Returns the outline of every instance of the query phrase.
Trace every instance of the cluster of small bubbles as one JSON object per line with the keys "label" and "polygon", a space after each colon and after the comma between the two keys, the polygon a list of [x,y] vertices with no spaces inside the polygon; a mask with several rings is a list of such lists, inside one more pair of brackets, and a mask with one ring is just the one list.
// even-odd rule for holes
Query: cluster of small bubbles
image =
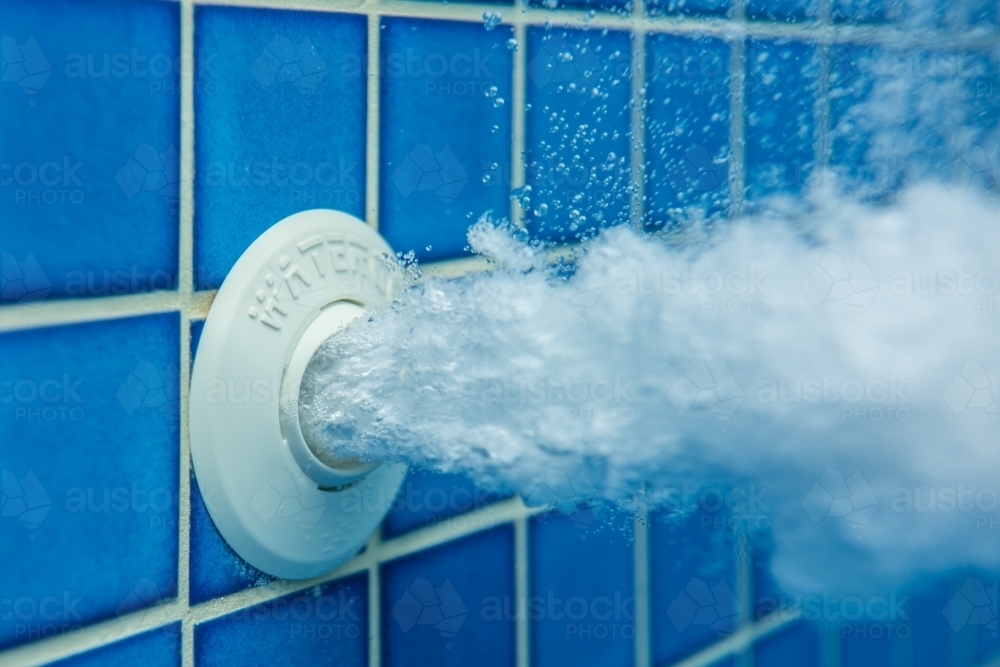
{"label": "cluster of small bubbles", "polygon": [[495,124],[491,127],[491,133],[497,133],[499,130],[499,126]]}
{"label": "cluster of small bubbles", "polygon": [[507,46],[510,51],[517,51],[518,47],[518,42],[516,38],[511,38],[507,40]]}
{"label": "cluster of small bubbles", "polygon": [[543,217],[547,215],[548,211],[548,207],[546,203],[541,203],[538,207],[534,209],[533,214],[536,217]]}
{"label": "cluster of small bubbles", "polygon": [[525,111],[531,111],[532,109],[532,104],[530,103],[526,103],[525,106]]}
{"label": "cluster of small bubbles", "polygon": [[482,177],[482,181],[485,185],[491,182],[492,178],[491,179],[491,174],[487,173],[485,173]]}
{"label": "cluster of small bubbles", "polygon": [[511,192],[511,198],[517,200],[522,209],[526,209],[530,208],[532,187],[529,185],[525,185],[516,189]]}
{"label": "cluster of small bubbles", "polygon": [[495,98],[498,93],[498,89],[496,85],[492,85],[484,87],[484,95],[488,98]]}
{"label": "cluster of small bubbles", "polygon": [[496,97],[494,100],[493,104],[494,108],[499,108],[503,107],[505,103],[505,99],[501,97]]}
{"label": "cluster of small bubbles", "polygon": [[492,31],[495,27],[501,23],[502,19],[502,14],[499,12],[486,11],[482,16],[484,24],[484,28],[488,31]]}

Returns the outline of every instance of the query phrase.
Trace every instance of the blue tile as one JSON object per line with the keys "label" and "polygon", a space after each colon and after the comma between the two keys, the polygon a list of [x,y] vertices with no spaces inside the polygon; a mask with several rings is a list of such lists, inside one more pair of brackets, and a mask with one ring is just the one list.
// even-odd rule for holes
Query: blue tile
{"label": "blue tile", "polygon": [[955,614],[950,608],[941,612],[955,633],[952,641],[962,647],[964,654],[957,667],[973,667],[986,664],[1000,656],[1000,646],[994,614],[980,612],[974,616],[970,613],[966,622],[965,614],[969,612],[969,605],[963,603],[974,598],[982,606],[982,589],[987,590],[987,599],[1000,581],[1000,572],[975,570],[961,573],[952,578],[949,601],[955,612],[961,610],[959,614]]}
{"label": "blue tile", "polygon": [[208,600],[273,581],[273,577],[258,570],[238,556],[225,541],[211,519],[196,480],[192,477],[191,481],[190,542],[190,587],[189,592],[191,604],[198,604]]}
{"label": "blue tile", "polygon": [[200,6],[196,10],[195,49],[211,66],[216,87],[195,96],[196,146],[195,278],[198,289],[217,288],[241,253],[257,236],[284,217],[299,211],[316,208],[338,209],[364,218],[365,182],[366,18],[358,15]]}
{"label": "blue tile", "polygon": [[772,563],[775,547],[770,531],[760,531],[751,538],[752,585],[754,594],[754,621],[760,621],[779,613],[792,611],[799,604],[799,599],[786,594],[775,580],[772,574]]}
{"label": "blue tile", "polygon": [[653,639],[653,657],[656,664],[672,663],[730,634],[748,611],[740,607],[737,596],[732,535],[725,527],[716,527],[717,514],[700,508],[685,516],[666,513],[653,514],[650,524],[651,559],[650,563]]}
{"label": "blue tile", "polygon": [[193,367],[197,349],[204,326],[205,322],[204,320],[191,320],[189,330],[190,338],[190,363],[193,369]]}
{"label": "blue tile", "polygon": [[659,227],[690,215],[692,209],[707,217],[724,213],[730,201],[728,177],[730,152],[729,137],[730,76],[729,71],[730,48],[726,43],[713,39],[694,40],[668,35],[652,35],[648,42],[646,122],[646,170],[647,225]]}
{"label": "blue tile", "polygon": [[909,28],[924,29],[942,28],[960,32],[969,29],[995,28],[997,24],[997,0],[932,0],[928,2],[913,2],[909,0],[832,0],[832,18],[836,23],[864,24],[893,23]]}
{"label": "blue tile", "polygon": [[54,667],[127,667],[139,664],[150,667],[178,667],[181,663],[181,623],[176,623],[141,634],[50,664]]}
{"label": "blue tile", "polygon": [[652,0],[646,3],[646,10],[648,14],[653,15],[677,14],[695,16],[727,16],[733,9],[731,0]]}
{"label": "blue tile", "polygon": [[832,8],[833,19],[837,22],[857,24],[866,23],[893,23],[920,29],[943,29],[961,32],[972,29],[996,29],[998,21],[998,6],[996,0],[933,0],[929,2],[914,2],[907,0],[834,0]]}
{"label": "blue tile", "polygon": [[772,21],[783,21],[788,22],[814,20],[818,17],[819,7],[819,0],[748,0],[746,8],[747,17],[755,20]]}
{"label": "blue tile", "polygon": [[[951,664],[953,652],[952,644],[956,633],[964,630],[961,614],[952,615],[945,612],[952,597],[957,593],[961,580],[954,587],[948,582],[939,582],[929,585],[925,585],[911,596],[908,606],[909,616],[908,624],[913,648],[913,667],[926,667]],[[953,629],[949,621],[955,624]]]}
{"label": "blue tile", "polygon": [[812,169],[814,161],[814,110],[818,72],[814,46],[795,42],[753,41],[747,44],[748,75],[746,96],[747,102],[745,129],[746,157],[746,185],[748,198],[752,200],[780,192],[795,193],[802,189]]}
{"label": "blue tile", "polygon": [[513,666],[515,662],[514,640],[516,607],[513,585],[513,531],[509,525],[505,525],[382,565],[382,664],[389,667],[436,665],[444,667],[452,665]]}
{"label": "blue tile", "polygon": [[248,608],[195,626],[195,663],[204,667],[216,665],[342,665],[346,667],[363,667],[368,664],[368,600],[366,575],[357,576],[310,588],[302,592]]}
{"label": "blue tile", "polygon": [[819,630],[814,626],[807,623],[797,623],[789,629],[782,631],[763,640],[754,647],[754,657],[753,664],[757,667],[782,667],[793,664],[799,667],[818,667],[822,664],[820,658]]}
{"label": "blue tile", "polygon": [[865,167],[866,160],[865,156],[871,144],[871,134],[864,128],[859,126],[858,105],[868,99],[875,81],[874,59],[881,56],[881,51],[871,47],[851,45],[832,45],[829,50],[830,66],[829,81],[830,95],[829,118],[831,151],[830,162],[832,167],[842,170],[846,178],[868,181],[883,180],[889,174],[875,173]]}
{"label": "blue tile", "polygon": [[0,530],[0,599],[13,601],[13,613],[0,615],[0,646],[11,646],[143,608],[176,595],[179,444],[179,319],[176,312],[160,315],[11,333],[0,335],[0,453],[3,503]]}
{"label": "blue tile", "polygon": [[597,11],[604,11],[617,14],[628,15],[633,10],[633,5],[632,0],[529,0],[529,5],[535,7],[540,7],[548,9],[591,9]]}
{"label": "blue tile", "polygon": [[893,663],[893,641],[880,625],[852,624],[840,628],[840,639],[841,667],[890,667]]}
{"label": "blue tile", "polygon": [[512,52],[506,43],[514,35],[510,26],[501,25],[488,32],[482,24],[406,19],[384,19],[382,26],[382,56],[380,152],[381,170],[379,231],[397,252],[413,251],[420,261],[464,255],[467,228],[489,210],[498,218],[509,216],[511,128]]}
{"label": "blue tile", "polygon": [[939,577],[929,581],[918,582],[912,595],[912,641],[915,667],[923,667],[935,664],[950,664],[956,667],[974,667],[985,664],[996,658],[1000,648],[998,644],[996,614],[991,599],[995,599],[999,573],[976,570],[955,573],[946,580]]}
{"label": "blue tile", "polygon": [[571,664],[576,665],[625,666],[633,664],[635,643],[633,556],[630,515],[618,512],[604,519],[600,530],[589,530],[567,516],[552,516],[530,521],[530,595],[528,609],[531,626],[533,665]]}
{"label": "blue tile", "polygon": [[889,17],[898,17],[898,14],[904,3],[900,1],[892,0],[887,1],[883,0],[835,0],[832,4],[832,16],[835,22],[860,24],[867,23],[881,23],[892,19]]}
{"label": "blue tile", "polygon": [[475,485],[473,481],[464,475],[455,473],[444,474],[422,469],[411,469],[405,481],[390,508],[383,523],[383,537],[389,539],[418,528],[429,527],[465,513],[480,508],[508,496],[488,491]]}
{"label": "blue tile", "polygon": [[178,253],[178,224],[179,74],[175,65],[179,50],[179,6],[174,3],[148,2],[114,3],[13,0],[4,3],[3,44],[4,72],[0,92],[4,121],[0,126],[0,250],[2,262],[0,304],[60,297],[88,297],[176,288]]}
{"label": "blue tile", "polygon": [[554,30],[537,27],[528,30],[527,99],[531,107],[526,116],[526,163],[531,212],[525,214],[525,221],[535,236],[552,241],[572,241],[597,229],[629,222],[631,168],[629,147],[631,83],[631,34],[617,31]]}

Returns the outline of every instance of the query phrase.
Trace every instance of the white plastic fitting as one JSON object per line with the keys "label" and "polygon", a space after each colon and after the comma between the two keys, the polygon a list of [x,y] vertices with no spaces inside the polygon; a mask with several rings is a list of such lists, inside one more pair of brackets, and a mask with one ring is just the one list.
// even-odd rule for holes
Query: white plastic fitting
{"label": "white plastic fitting", "polygon": [[403,287],[398,273],[387,259],[393,254],[387,243],[365,223],[342,212],[313,209],[287,217],[263,233],[240,257],[215,296],[200,340],[191,379],[189,414],[191,452],[198,485],[215,525],[235,552],[260,571],[283,578],[302,579],[326,573],[357,552],[384,518],[402,482],[407,467],[400,464],[373,464],[336,456],[304,438],[298,419],[298,397],[305,368],[322,343],[365,311],[389,305]]}

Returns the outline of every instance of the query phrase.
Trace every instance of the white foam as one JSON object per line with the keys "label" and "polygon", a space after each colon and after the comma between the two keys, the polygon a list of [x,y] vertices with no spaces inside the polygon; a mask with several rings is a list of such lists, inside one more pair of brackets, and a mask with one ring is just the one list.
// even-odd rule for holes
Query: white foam
{"label": "white foam", "polygon": [[[498,261],[497,270],[453,280],[431,280],[410,289],[395,307],[350,327],[321,348],[305,380],[300,413],[311,438],[322,438],[339,453],[377,460],[401,460],[445,471],[463,470],[487,486],[512,489],[528,496],[551,479],[585,479],[601,497],[621,502],[644,488],[652,502],[673,502],[667,491],[687,484],[766,489],[757,512],[776,537],[775,575],[790,588],[896,581],[917,571],[996,562],[1000,549],[994,531],[976,528],[982,516],[995,517],[1000,450],[996,419],[1000,327],[997,256],[1000,232],[994,204],[970,194],[957,198],[946,188],[929,182],[909,192],[909,202],[881,210],[851,203],[828,192],[815,193],[799,205],[720,228],[694,244],[615,228],[582,247],[572,276],[543,268],[544,249],[517,242],[505,229],[482,221],[469,233],[472,244]],[[916,489],[921,503],[936,489],[936,511],[906,510],[904,499]],[[973,490],[952,509],[941,489]],[[846,499],[831,498],[843,482]]]}

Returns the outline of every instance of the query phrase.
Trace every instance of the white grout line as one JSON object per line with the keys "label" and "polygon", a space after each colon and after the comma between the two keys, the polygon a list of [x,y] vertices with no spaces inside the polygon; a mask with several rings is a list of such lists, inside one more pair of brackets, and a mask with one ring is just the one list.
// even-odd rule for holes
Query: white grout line
{"label": "white grout line", "polygon": [[[829,86],[831,45],[826,43],[819,43],[816,49],[816,55],[819,59],[819,74],[814,112],[815,131],[814,136],[815,153],[814,162],[814,171],[825,169],[828,165],[830,154],[829,101]],[[829,26],[832,22],[832,0],[820,0],[820,20],[822,24]]]}
{"label": "white grout line", "polygon": [[[179,247],[179,275],[178,292],[181,297],[189,297],[184,305],[189,306],[194,287],[193,225],[194,211],[194,70],[194,3],[190,0],[181,0],[181,173]],[[190,308],[183,307],[180,318],[180,380],[179,384],[180,398],[178,494],[178,602],[185,610],[189,607],[190,573],[190,445],[188,425],[188,406],[191,352],[190,345]],[[185,667],[194,667],[194,642],[193,625],[182,621],[181,632],[181,664]]]}
{"label": "white grout line", "polygon": [[[743,525],[741,521],[735,535],[734,545],[736,569],[736,593],[737,599],[743,611],[740,621],[740,627],[748,627],[752,625],[755,614],[753,583],[753,575],[752,546],[746,533],[741,529]],[[737,663],[739,667],[753,667],[753,652],[747,647],[740,651],[737,657]]]}
{"label": "white grout line", "polygon": [[[375,562],[368,567],[367,585],[368,589],[368,646],[369,658],[368,663],[369,667],[381,667],[381,581],[379,564]],[[382,528],[380,525],[369,541],[367,550],[378,550],[382,540],[381,536]]]}
{"label": "white grout line", "polygon": [[820,634],[819,643],[819,667],[841,667],[840,644],[840,628],[831,624],[825,624],[819,627]]}
{"label": "white grout line", "polygon": [[12,331],[145,315],[183,310],[192,313],[199,313],[203,318],[207,313],[215,294],[214,290],[186,294],[176,291],[163,291],[95,298],[55,300],[4,306],[0,307],[0,332]]}
{"label": "white grout line", "polygon": [[194,160],[194,69],[196,65],[194,61],[194,0],[181,0],[181,75],[180,126],[181,141],[180,152],[180,196],[179,209],[178,292],[183,296],[191,294],[194,290],[193,254],[194,184],[195,173]]}
{"label": "white grout line", "polygon": [[684,660],[674,663],[672,667],[710,667],[725,658],[739,655],[764,638],[782,629],[799,619],[799,612],[796,610],[778,613],[763,620],[741,627],[730,636],[711,645]]}
{"label": "white grout line", "polygon": [[[513,66],[511,100],[512,127],[511,146],[510,185],[512,191],[523,187],[526,182],[525,166],[524,162],[526,147],[526,115],[527,91],[526,74],[527,30],[523,23],[514,24],[514,38],[517,43],[517,49],[512,56]],[[526,224],[525,219],[528,212],[522,210],[520,202],[517,198],[511,198],[511,224],[519,228]],[[519,11],[520,7],[515,6],[513,11]]]}
{"label": "white grout line", "polygon": [[[645,133],[646,59],[646,47],[647,35],[643,32],[633,32],[631,36],[631,52],[630,141],[630,166],[631,170],[629,215],[632,226],[637,229],[641,229],[646,221],[645,216],[646,207],[645,196],[645,146],[646,138]],[[644,0],[633,0],[634,5],[633,14],[641,20],[646,16]]]}
{"label": "white grout line", "polygon": [[369,14],[367,22],[367,68],[366,143],[365,220],[376,232],[379,227],[380,167],[380,83],[381,55],[381,22],[378,14]]}
{"label": "white grout line", "polygon": [[650,589],[650,554],[648,512],[641,494],[637,498],[637,509],[633,524],[634,537],[633,556],[634,597],[635,609],[634,619],[635,629],[635,667],[652,667],[652,623]]}
{"label": "white grout line", "polygon": [[175,600],[165,604],[134,612],[127,615],[106,620],[83,628],[78,632],[69,632],[36,642],[15,647],[0,653],[0,662],[6,667],[33,667],[47,664],[51,662],[101,647],[167,624],[179,620],[184,612],[180,601]]}
{"label": "white grout line", "polygon": [[[21,330],[139,316],[161,313],[182,311],[191,319],[203,319],[207,316],[216,293],[215,289],[186,293],[179,291],[164,291],[95,298],[55,300],[0,306],[0,333]],[[491,269],[492,265],[480,257],[465,257],[423,264],[420,268],[426,277],[430,276],[449,278],[458,277],[471,272]]]}
{"label": "white grout line", "polygon": [[[514,593],[516,604],[515,629],[516,667],[527,667],[531,664],[530,653],[530,626],[528,612],[528,600],[530,593],[530,568],[528,556],[530,546],[529,542],[528,523],[527,516],[523,515],[513,520],[514,534]],[[520,503],[520,498],[514,498]]]}
{"label": "white grout line", "polygon": [[[731,54],[730,61],[730,108],[729,143],[731,152],[729,169],[730,207],[728,215],[731,219],[739,217],[743,212],[745,192],[745,147],[744,122],[746,66],[745,61],[745,40],[740,37],[729,42]],[[741,0],[736,0],[734,10],[737,19],[742,19],[745,11],[745,3]]]}

